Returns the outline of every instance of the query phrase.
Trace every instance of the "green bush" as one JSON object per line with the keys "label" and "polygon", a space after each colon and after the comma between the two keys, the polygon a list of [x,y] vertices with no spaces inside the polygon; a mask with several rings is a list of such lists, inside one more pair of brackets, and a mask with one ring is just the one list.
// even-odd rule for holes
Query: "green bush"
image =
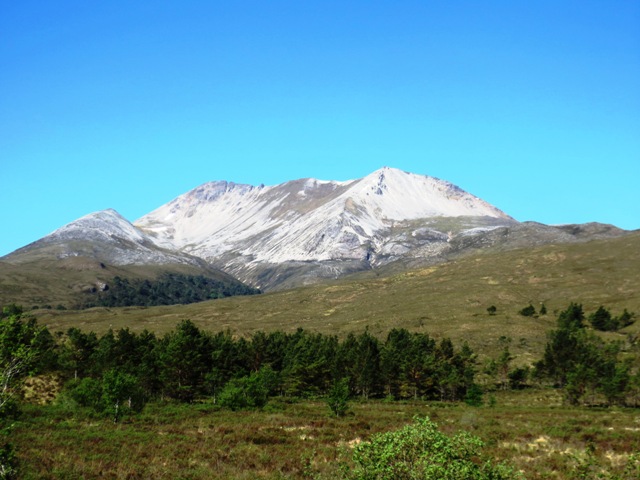
{"label": "green bush", "polygon": [[348,406],[349,394],[349,378],[346,377],[334,383],[328,393],[326,401],[332,413],[338,417],[344,416],[347,412],[349,408]]}
{"label": "green bush", "polygon": [[474,383],[468,388],[464,400],[467,405],[475,407],[479,407],[482,406],[484,402],[483,397],[483,389],[478,385]]}
{"label": "green bush", "polygon": [[218,401],[220,405],[235,411],[245,409],[260,408],[267,404],[269,391],[267,374],[266,376],[262,371],[259,372],[253,372],[248,376],[243,377],[230,380],[225,386],[218,397]]}
{"label": "green bush", "polygon": [[526,307],[525,307],[519,311],[520,315],[529,317],[533,317],[536,313],[535,307],[530,304]]}
{"label": "green bush", "polygon": [[492,464],[490,460],[481,461],[479,453],[483,445],[480,439],[465,432],[450,437],[439,431],[437,425],[427,417],[421,418],[416,417],[414,423],[406,426],[400,430],[374,435],[370,442],[363,442],[355,448],[353,456],[355,467],[345,472],[345,478],[352,480],[509,480],[523,477],[505,464]]}
{"label": "green bush", "polygon": [[87,378],[80,380],[72,380],[67,386],[70,397],[83,407],[88,407],[97,413],[112,417],[115,424],[124,416],[140,412],[144,406],[145,400],[136,378],[130,374],[122,373],[112,369],[106,372],[101,379]]}

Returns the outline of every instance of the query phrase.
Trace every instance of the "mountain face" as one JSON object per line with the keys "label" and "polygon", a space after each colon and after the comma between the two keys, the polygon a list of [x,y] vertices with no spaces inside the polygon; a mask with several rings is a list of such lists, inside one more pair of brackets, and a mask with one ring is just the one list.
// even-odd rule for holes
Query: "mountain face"
{"label": "mountain face", "polygon": [[136,221],[136,227],[167,249],[176,249],[201,258],[260,288],[268,288],[285,283],[288,277],[294,276],[286,286],[311,281],[316,277],[336,277],[343,274],[379,266],[401,256],[419,245],[447,242],[449,233],[432,228],[426,219],[455,218],[470,228],[490,229],[499,226],[517,223],[503,212],[452,184],[435,178],[417,175],[390,168],[383,168],[359,180],[336,182],[302,179],[274,186],[258,187],[222,182],[207,183],[179,197]]}
{"label": "mountain face", "polygon": [[198,269],[220,269],[250,285],[264,290],[289,288],[351,273],[383,267],[400,269],[436,263],[481,250],[503,250],[562,242],[572,242],[616,236],[626,232],[611,226],[594,224],[554,227],[531,222],[520,223],[498,209],[446,181],[385,167],[361,179],[342,182],[301,179],[273,186],[240,185],[224,181],[206,183],[180,196],[131,224],[112,209],[88,215],[1,259],[0,263],[16,265],[39,258],[54,259],[58,262],[81,258],[116,266],[188,266]]}
{"label": "mountain face", "polygon": [[163,265],[176,263],[193,265],[204,264],[201,259],[176,251],[163,249],[150,238],[113,209],[109,209],[87,215],[62,227],[39,240],[10,254],[5,259],[13,263],[19,263],[39,257],[54,257],[60,260],[77,257],[90,258],[113,265]]}
{"label": "mountain face", "polygon": [[[116,305],[130,299],[133,305],[147,305],[159,299],[165,303],[174,297],[177,303],[189,303],[195,297],[204,295],[203,290],[222,292],[220,296],[257,293],[229,275],[213,267],[202,259],[181,252],[164,249],[115,211],[110,209],[87,215],[66,225],[39,240],[0,259],[0,305],[11,303],[41,306],[55,304],[76,308],[104,304]],[[137,290],[148,292],[147,298],[134,289],[141,285]],[[170,295],[177,289],[185,290],[179,294]],[[165,291],[158,291],[161,286]]]}

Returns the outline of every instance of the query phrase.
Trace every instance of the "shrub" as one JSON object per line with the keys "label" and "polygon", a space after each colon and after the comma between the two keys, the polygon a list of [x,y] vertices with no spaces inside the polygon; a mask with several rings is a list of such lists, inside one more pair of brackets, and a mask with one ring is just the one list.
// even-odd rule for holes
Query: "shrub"
{"label": "shrub", "polygon": [[145,401],[137,380],[134,376],[114,370],[108,370],[101,379],[87,378],[80,380],[72,380],[67,387],[71,398],[84,407],[88,407],[97,413],[112,417],[115,424],[124,416],[140,412],[144,406]]}
{"label": "shrub", "polygon": [[483,405],[484,401],[483,400],[483,389],[478,385],[474,383],[467,390],[466,396],[465,396],[464,400],[467,405],[475,407],[479,407]]}
{"label": "shrub", "polygon": [[339,381],[335,382],[328,393],[326,401],[332,413],[338,417],[344,416],[348,410],[349,388],[349,380],[347,376]]}
{"label": "shrub", "polygon": [[406,426],[400,430],[374,435],[370,442],[362,443],[355,448],[353,456],[355,467],[345,473],[345,478],[352,480],[418,480],[502,480],[522,478],[520,474],[504,464],[492,464],[490,460],[482,462],[477,460],[483,444],[480,439],[465,432],[450,437],[439,431],[436,424],[429,419],[416,417],[414,423]]}
{"label": "shrub", "polygon": [[243,377],[230,380],[225,386],[219,395],[218,401],[221,406],[229,408],[234,411],[238,410],[263,407],[267,403],[268,399],[269,390],[266,376],[261,372],[253,372],[248,376]]}
{"label": "shrub", "polygon": [[535,307],[531,304],[526,307],[522,309],[519,311],[520,315],[530,317],[534,316],[536,313]]}

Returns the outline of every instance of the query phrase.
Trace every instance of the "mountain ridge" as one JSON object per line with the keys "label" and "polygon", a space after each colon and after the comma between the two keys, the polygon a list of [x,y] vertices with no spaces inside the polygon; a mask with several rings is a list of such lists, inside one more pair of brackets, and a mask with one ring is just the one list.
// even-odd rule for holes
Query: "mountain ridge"
{"label": "mountain ridge", "polygon": [[567,243],[620,236],[627,232],[612,226],[597,224],[550,226],[534,222],[519,222],[498,208],[444,180],[384,167],[360,179],[341,181],[329,181],[305,178],[270,186],[256,186],[224,181],[207,182],[175,198],[132,223],[112,209],[89,214],[0,259],[4,265],[23,265],[41,260],[50,266],[60,264],[67,268],[100,269],[96,265],[137,267],[171,270],[189,268],[191,273],[222,271],[251,286],[265,290],[286,289],[387,266],[395,271],[435,264],[477,252],[507,250],[554,243]]}
{"label": "mountain ridge", "polygon": [[[310,178],[295,180],[272,186],[241,185],[227,182],[209,182],[189,191],[137,220],[134,224],[161,245],[197,256],[260,288],[290,287],[296,282],[285,282],[290,276],[285,270],[308,271],[311,262],[316,264],[315,273],[321,278],[331,278],[355,271],[376,267],[390,256],[401,255],[391,232],[404,224],[435,217],[484,218],[487,225],[510,225],[517,222],[505,213],[449,182],[423,175],[416,175],[386,166],[360,179],[344,181],[324,181]],[[314,275],[301,274],[302,283],[313,282]],[[418,232],[411,232],[417,243],[423,236]],[[281,270],[273,276],[272,270]]]}

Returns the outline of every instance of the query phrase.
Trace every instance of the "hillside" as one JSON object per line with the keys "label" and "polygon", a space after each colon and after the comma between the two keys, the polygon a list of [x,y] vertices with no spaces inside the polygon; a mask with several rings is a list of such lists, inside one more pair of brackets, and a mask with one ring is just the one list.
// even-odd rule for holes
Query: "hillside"
{"label": "hillside", "polygon": [[[253,290],[230,276],[213,268],[202,268],[197,266],[177,263],[166,265],[138,265],[118,266],[110,265],[85,257],[74,257],[60,260],[52,259],[44,259],[18,264],[0,262],[0,306],[15,302],[27,309],[48,307],[56,309],[77,308],[84,305],[99,304],[98,302],[107,302],[119,290],[113,288],[120,283],[117,279],[123,279],[134,285],[147,281],[153,284],[160,282],[166,284],[166,277],[178,276],[193,279],[205,279],[229,291]],[[153,297],[149,296],[142,301],[153,301]]]}
{"label": "hillside", "polygon": [[[367,328],[375,335],[384,335],[392,327],[403,327],[437,337],[446,336],[457,342],[468,341],[473,348],[488,354],[502,347],[500,337],[511,337],[511,349],[524,360],[538,358],[546,340],[546,331],[556,324],[553,312],[565,308],[571,300],[582,303],[588,313],[602,304],[618,314],[625,308],[640,314],[640,290],[636,279],[640,266],[640,232],[622,237],[576,244],[564,244],[477,255],[426,268],[385,276],[383,272],[371,272],[347,279],[252,297],[237,297],[182,306],[139,308],[99,308],[82,311],[34,311],[37,318],[55,331],[75,326],[98,332],[126,327],[136,331],[147,329],[162,333],[169,331],[182,319],[190,319],[203,328],[214,331],[226,329],[241,335],[260,330],[293,331],[300,327],[315,331],[344,335],[349,332],[360,332]],[[544,302],[550,314],[539,318],[521,316],[517,312],[531,302],[537,308]],[[497,309],[496,315],[489,316],[486,309],[493,304]],[[640,329],[635,323],[627,330],[637,333]],[[623,339],[623,334],[609,334]]]}
{"label": "hillside", "polygon": [[[184,253],[162,249],[113,209],[87,215],[58,229],[50,234],[0,259],[0,304],[16,303],[28,308],[45,306],[63,308],[76,308],[89,304],[111,304],[106,297],[114,296],[114,279],[119,278],[134,284],[144,281],[155,282],[169,275],[185,275],[191,277],[203,277],[229,291],[241,291],[247,287],[231,276],[213,267],[201,259]],[[132,304],[150,304],[153,298],[140,298]]]}
{"label": "hillside", "polygon": [[[272,186],[241,185],[225,181],[208,182],[178,197],[132,223],[113,209],[91,213],[59,228],[50,234],[5,256],[0,258],[0,304],[20,303],[29,307],[47,305],[69,308],[91,305],[122,305],[126,302],[86,298],[93,293],[108,297],[114,292],[101,294],[119,276],[132,284],[170,274],[202,276],[267,291],[287,290],[369,272],[399,273],[458,260],[470,255],[496,253],[547,245],[621,237],[629,233],[614,226],[599,223],[553,226],[532,222],[518,222],[504,212],[447,181],[385,167],[360,179],[345,181],[295,180]],[[180,294],[144,299],[144,292],[150,289],[136,287],[138,293],[119,297],[138,299],[128,305],[146,305],[187,302]],[[217,293],[203,292],[197,295],[187,295],[190,301],[219,297]],[[227,293],[240,290],[223,288]]]}

